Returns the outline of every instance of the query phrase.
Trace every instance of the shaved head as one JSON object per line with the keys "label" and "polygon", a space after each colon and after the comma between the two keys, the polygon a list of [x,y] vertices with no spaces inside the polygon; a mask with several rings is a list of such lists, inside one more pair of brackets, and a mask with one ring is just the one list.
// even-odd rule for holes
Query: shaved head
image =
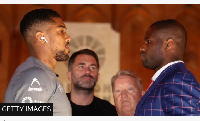
{"label": "shaved head", "polygon": [[[49,9],[42,8],[40,9],[36,9],[29,12],[24,16],[20,23],[20,30],[23,37],[26,42],[27,40],[27,33],[33,30],[34,29],[39,28],[43,25],[46,26],[43,24],[50,22],[54,22],[53,17],[57,17],[60,18],[60,16],[56,11]],[[34,30],[37,31],[41,31],[39,30]]]}
{"label": "shaved head", "polygon": [[164,20],[158,21],[152,24],[149,28],[150,29],[152,29],[156,31],[159,31],[160,34],[162,34],[162,40],[165,41],[170,40],[168,39],[173,39],[178,48],[179,51],[182,52],[183,52],[182,55],[184,54],[185,46],[186,48],[187,38],[187,34],[185,29],[182,24],[175,20],[171,19],[166,19],[168,20]]}

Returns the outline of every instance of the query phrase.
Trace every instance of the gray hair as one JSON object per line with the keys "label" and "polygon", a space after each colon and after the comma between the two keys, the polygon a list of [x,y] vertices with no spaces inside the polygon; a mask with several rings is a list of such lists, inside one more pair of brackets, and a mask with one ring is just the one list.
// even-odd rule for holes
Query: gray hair
{"label": "gray hair", "polygon": [[140,90],[142,91],[143,89],[142,83],[142,79],[135,73],[131,71],[123,70],[121,71],[120,71],[115,75],[111,78],[112,92],[114,89],[114,84],[116,79],[121,76],[130,76],[134,78],[136,78],[136,80]]}

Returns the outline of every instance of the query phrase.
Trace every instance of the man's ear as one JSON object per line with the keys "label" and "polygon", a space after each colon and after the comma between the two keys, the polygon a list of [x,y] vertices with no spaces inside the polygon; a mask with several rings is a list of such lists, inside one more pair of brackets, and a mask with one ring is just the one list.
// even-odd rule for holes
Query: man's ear
{"label": "man's ear", "polygon": [[45,36],[43,34],[43,32],[36,32],[36,35],[35,36],[37,40],[37,42],[40,42],[45,43],[45,40],[41,38],[41,37]]}
{"label": "man's ear", "polygon": [[166,50],[172,49],[172,48],[174,44],[174,40],[173,39],[169,39],[165,42],[165,46]]}
{"label": "man's ear", "polygon": [[71,80],[71,71],[68,71],[67,73],[67,77],[70,82]]}

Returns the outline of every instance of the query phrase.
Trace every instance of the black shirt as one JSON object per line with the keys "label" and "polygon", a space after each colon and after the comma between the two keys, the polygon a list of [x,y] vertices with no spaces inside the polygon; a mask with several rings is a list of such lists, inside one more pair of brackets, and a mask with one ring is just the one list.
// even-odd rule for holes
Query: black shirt
{"label": "black shirt", "polygon": [[71,104],[72,110],[72,116],[117,116],[117,113],[115,107],[109,102],[105,100],[103,100],[94,96],[94,98],[91,104],[82,106],[83,105],[77,105],[71,101],[70,94],[71,93],[66,93],[67,96]]}

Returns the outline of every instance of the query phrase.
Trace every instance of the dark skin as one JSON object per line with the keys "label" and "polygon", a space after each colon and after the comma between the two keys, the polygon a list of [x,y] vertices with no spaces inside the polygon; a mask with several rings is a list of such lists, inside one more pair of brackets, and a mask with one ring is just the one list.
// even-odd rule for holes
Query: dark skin
{"label": "dark skin", "polygon": [[178,40],[175,35],[172,35],[173,32],[168,32],[168,29],[162,28],[161,30],[159,26],[151,26],[147,31],[145,35],[145,43],[140,49],[141,55],[140,53],[143,66],[149,69],[157,71],[165,65],[171,62],[184,59],[183,58],[183,56],[184,48],[179,46],[178,47],[176,40]]}
{"label": "dark skin", "polygon": [[[47,22],[44,24],[33,27],[32,29],[28,31],[27,36],[27,43],[29,51],[29,55],[37,58],[49,67],[54,71],[57,61],[66,61],[69,57],[68,52],[69,54],[69,43],[71,40],[70,36],[66,33],[67,28],[61,18],[56,18],[51,18],[55,21],[53,22]],[[48,42],[46,42],[40,37],[44,37],[46,38]]]}

